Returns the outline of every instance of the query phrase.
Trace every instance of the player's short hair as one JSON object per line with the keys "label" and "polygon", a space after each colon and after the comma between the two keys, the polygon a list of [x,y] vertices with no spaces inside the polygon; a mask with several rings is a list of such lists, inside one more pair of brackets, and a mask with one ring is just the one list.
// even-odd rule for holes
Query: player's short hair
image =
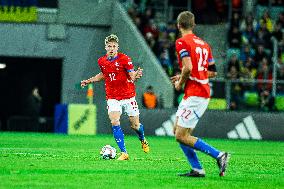
{"label": "player's short hair", "polygon": [[110,42],[114,42],[118,43],[119,41],[118,37],[116,36],[118,35],[112,34],[108,36],[105,38],[105,45]]}
{"label": "player's short hair", "polygon": [[177,22],[180,26],[181,28],[186,29],[193,29],[196,24],[195,23],[195,18],[194,14],[189,11],[184,11],[180,13],[177,18]]}

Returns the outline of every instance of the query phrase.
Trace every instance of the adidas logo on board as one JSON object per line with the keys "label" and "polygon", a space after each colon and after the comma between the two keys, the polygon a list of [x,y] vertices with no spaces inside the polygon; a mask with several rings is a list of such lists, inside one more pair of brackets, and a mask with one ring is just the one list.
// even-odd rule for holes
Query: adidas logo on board
{"label": "adidas logo on board", "polygon": [[243,122],[240,123],[235,126],[235,129],[227,133],[228,138],[233,139],[250,139],[261,140],[262,138],[262,137],[251,115],[243,119]]}

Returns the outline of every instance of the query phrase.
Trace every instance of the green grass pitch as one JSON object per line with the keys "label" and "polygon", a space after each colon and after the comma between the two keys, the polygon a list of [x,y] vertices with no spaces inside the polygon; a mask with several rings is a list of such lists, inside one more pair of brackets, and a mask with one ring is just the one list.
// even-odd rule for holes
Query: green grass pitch
{"label": "green grass pitch", "polygon": [[147,137],[151,147],[151,152],[145,155],[136,136],[125,136],[127,148],[131,159],[128,161],[106,160],[100,159],[99,152],[101,147],[107,144],[111,144],[118,149],[111,135],[83,136],[74,136],[50,134],[24,133],[12,133],[0,132],[0,188],[112,188],[127,188],[131,189],[152,188],[178,188],[213,189],[229,188],[252,189],[284,188],[284,142],[223,140],[219,139],[204,139],[206,141],[219,149],[229,151],[232,155],[230,161],[228,171],[225,177],[220,178],[218,175],[218,170],[214,159],[199,152],[198,155],[206,171],[206,178],[181,178],[177,176],[178,173],[188,171],[189,167],[178,145],[173,138],[167,137]]}

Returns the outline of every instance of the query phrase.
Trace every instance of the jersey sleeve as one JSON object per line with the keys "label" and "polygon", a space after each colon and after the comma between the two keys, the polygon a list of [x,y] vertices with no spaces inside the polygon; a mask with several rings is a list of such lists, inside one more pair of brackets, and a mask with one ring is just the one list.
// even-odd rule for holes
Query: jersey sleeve
{"label": "jersey sleeve", "polygon": [[176,43],[176,50],[179,57],[181,59],[185,57],[190,57],[190,53],[186,47],[186,46],[185,42],[181,40],[177,40]]}
{"label": "jersey sleeve", "polygon": [[104,73],[105,71],[103,64],[103,62],[102,58],[99,58],[98,61],[97,61],[101,72]]}
{"label": "jersey sleeve", "polygon": [[208,63],[211,64],[215,63],[215,61],[213,57],[211,48],[209,47],[208,59]]}
{"label": "jersey sleeve", "polygon": [[133,72],[134,71],[134,67],[132,61],[130,57],[126,56],[123,62],[124,68],[125,68],[127,72]]}
{"label": "jersey sleeve", "polygon": [[101,60],[100,57],[97,61],[98,64],[101,71],[102,73],[103,71],[103,69],[101,64]]}

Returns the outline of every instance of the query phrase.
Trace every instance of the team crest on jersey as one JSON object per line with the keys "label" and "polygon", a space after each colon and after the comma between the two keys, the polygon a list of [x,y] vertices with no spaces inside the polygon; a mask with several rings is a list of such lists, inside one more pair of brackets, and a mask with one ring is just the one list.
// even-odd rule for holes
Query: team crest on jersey
{"label": "team crest on jersey", "polygon": [[128,65],[132,65],[132,62],[128,62]]}

